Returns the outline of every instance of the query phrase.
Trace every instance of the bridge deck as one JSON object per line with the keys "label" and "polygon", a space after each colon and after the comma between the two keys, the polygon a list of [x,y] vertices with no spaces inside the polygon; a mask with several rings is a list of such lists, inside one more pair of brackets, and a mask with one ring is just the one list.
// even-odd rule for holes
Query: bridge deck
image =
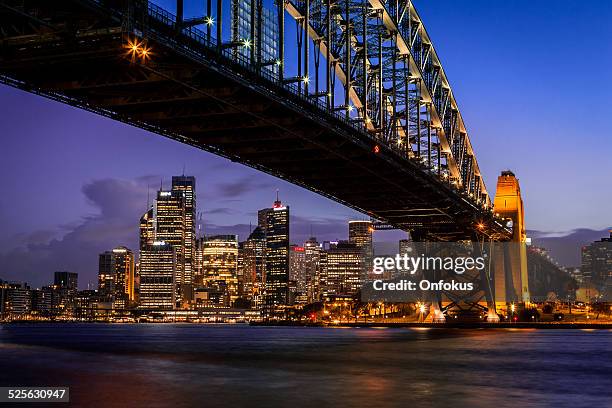
{"label": "bridge deck", "polygon": [[484,221],[487,226],[486,234],[496,239],[508,239],[511,233],[487,211],[475,205],[464,195],[425,169],[423,165],[384,145],[380,145],[365,131],[360,131],[341,117],[331,114],[304,97],[291,92],[286,86],[248,69],[219,52],[175,33],[169,26],[157,21],[150,23],[147,39],[152,55],[146,62],[132,61],[125,47],[129,35],[125,29],[125,17],[88,1],[67,1],[22,0],[0,2],[0,76],[5,83],[125,122],[223,156],[302,186],[404,230],[412,230],[418,237],[441,240],[474,239],[475,223]]}

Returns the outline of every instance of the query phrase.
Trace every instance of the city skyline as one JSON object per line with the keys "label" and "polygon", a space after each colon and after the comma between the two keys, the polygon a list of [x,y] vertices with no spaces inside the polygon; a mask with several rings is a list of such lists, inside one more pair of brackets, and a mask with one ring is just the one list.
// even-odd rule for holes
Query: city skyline
{"label": "city skyline", "polygon": [[[148,188],[153,192],[162,175],[179,174],[182,168],[204,181],[198,188],[202,195],[199,199],[216,222],[204,227],[214,233],[240,233],[244,238],[256,207],[266,206],[277,188],[294,209],[293,230],[307,236],[312,223],[314,236],[336,240],[345,220],[364,216],[298,187],[210,154],[119,123],[3,86],[0,90],[0,100],[5,108],[0,116],[3,158],[0,167],[3,186],[22,197],[17,206],[5,195],[0,201],[0,215],[5,222],[0,238],[3,275],[26,275],[54,263],[65,269],[83,262],[67,260],[71,253],[88,253],[122,244],[111,237],[117,231],[122,241],[131,236],[132,213],[142,212]],[[416,3],[424,19],[432,22],[428,29],[443,60],[474,142],[487,183],[491,187],[499,171],[509,168],[516,172],[525,194],[527,227],[547,235],[582,228],[591,228],[600,231],[609,226],[606,203],[610,201],[610,192],[595,186],[605,185],[607,152],[601,145],[605,103],[594,102],[607,93],[608,81],[584,87],[595,90],[587,96],[576,96],[583,104],[546,103],[542,100],[525,101],[510,89],[519,85],[555,95],[563,91],[558,73],[550,74],[542,68],[563,61],[571,66],[578,62],[565,59],[562,47],[548,47],[549,56],[538,55],[537,43],[530,42],[527,54],[546,76],[515,75],[512,63],[505,67],[506,54],[490,46],[494,41],[503,44],[499,48],[517,50],[516,45],[538,33],[553,32],[561,37],[553,39],[548,36],[539,40],[554,44],[574,44],[573,33],[587,24],[595,29],[595,38],[604,38],[609,27],[603,23],[610,14],[610,6],[604,2],[580,7],[568,2],[565,7],[550,9],[544,4],[526,5],[531,12],[529,18],[543,23],[529,25],[509,39],[507,27],[519,13],[522,7],[506,5],[491,9],[478,2]],[[609,59],[605,44],[595,41],[586,44],[583,53]],[[115,145],[124,147],[118,161],[110,167],[103,162],[114,153]],[[570,109],[578,116],[588,108],[594,118],[586,123],[571,118]],[[473,48],[467,61],[459,44],[469,38],[478,40],[471,43]],[[502,104],[487,93],[493,85],[500,94],[512,96]],[[558,166],[559,159],[569,161],[587,157],[580,166]],[[504,155],[496,154],[500,141],[512,138],[515,143],[503,145]],[[584,80],[592,81],[610,74],[605,70]],[[53,169],[54,178],[40,177],[49,169]],[[27,256],[27,263],[14,261],[19,254]],[[448,23],[471,21],[460,28]],[[477,68],[491,63],[495,69],[483,70]],[[536,124],[549,117],[547,128]],[[573,21],[571,30],[561,30],[569,21]],[[556,155],[542,154],[551,146]],[[246,202],[256,203],[253,209],[243,207]],[[171,10],[173,3],[161,1]],[[14,169],[19,169],[19,177],[13,177]],[[506,104],[512,109],[506,118]],[[582,140],[581,144],[569,144],[574,140]],[[576,14],[584,18],[571,20]],[[123,197],[121,201],[109,197]]]}

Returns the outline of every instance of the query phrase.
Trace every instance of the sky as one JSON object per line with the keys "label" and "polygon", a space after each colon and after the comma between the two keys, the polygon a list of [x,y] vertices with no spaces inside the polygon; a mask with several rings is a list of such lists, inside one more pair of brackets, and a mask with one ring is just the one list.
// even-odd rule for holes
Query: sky
{"label": "sky", "polygon": [[[547,236],[563,235],[579,228],[601,230],[612,225],[611,207],[612,197],[610,162],[612,144],[610,127],[612,82],[612,1],[548,1],[414,0],[440,58],[460,108],[490,194],[494,194],[497,175],[503,170],[512,169],[520,180],[528,229]],[[146,208],[148,191],[152,196],[161,184],[167,188],[172,175],[185,173],[197,177],[197,202],[205,234],[236,233],[244,240],[249,230],[249,223],[256,224],[256,210],[270,206],[278,188],[281,199],[292,208],[292,242],[301,243],[311,232],[321,240],[346,239],[348,219],[366,219],[363,215],[303,189],[219,157],[142,130],[24,92],[0,85],[0,251],[0,279],[27,281],[36,286],[47,283],[56,269],[80,272],[80,286],[95,282],[98,253],[119,245],[137,246],[138,220]],[[378,242],[395,241],[402,233],[375,233]]]}

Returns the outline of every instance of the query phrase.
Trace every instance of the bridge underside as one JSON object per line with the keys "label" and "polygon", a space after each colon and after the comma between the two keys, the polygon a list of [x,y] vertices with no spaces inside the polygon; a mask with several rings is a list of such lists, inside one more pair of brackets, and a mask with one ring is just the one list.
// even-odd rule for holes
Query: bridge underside
{"label": "bridge underside", "polygon": [[412,231],[418,238],[441,240],[475,239],[475,222],[486,222],[489,238],[506,239],[509,233],[485,211],[466,200],[459,192],[427,171],[417,162],[408,160],[385,146],[378,146],[374,139],[278,85],[248,71],[211,49],[201,47],[198,55],[173,43],[172,33],[160,33],[147,41],[153,53],[148,61],[132,61],[125,47],[128,36],[123,28],[121,19],[102,9],[68,1],[22,1],[0,1],[0,73],[2,82],[125,122],[223,156],[302,186],[403,230]]}

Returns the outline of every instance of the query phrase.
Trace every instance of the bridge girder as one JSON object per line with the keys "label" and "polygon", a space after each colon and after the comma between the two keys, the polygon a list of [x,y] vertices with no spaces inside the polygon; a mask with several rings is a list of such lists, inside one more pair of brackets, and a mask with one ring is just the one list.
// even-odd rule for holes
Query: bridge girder
{"label": "bridge girder", "polygon": [[[107,116],[198,147],[280,177],[400,228],[418,232],[423,238],[441,240],[473,239],[475,221],[487,223],[487,236],[506,240],[512,233],[491,213],[490,202],[459,112],[436,53],[411,2],[385,3],[377,0],[279,1],[279,22],[287,10],[304,31],[298,73],[292,72],[283,59],[276,69],[268,69],[258,49],[237,57],[233,40],[215,37],[210,29],[201,30],[196,23],[182,24],[182,19],[142,0],[59,0],[51,4],[42,0],[0,0],[0,80],[8,84]],[[140,41],[153,49],[149,60],[133,59],[126,51],[126,41]],[[325,87],[319,85],[318,77],[325,76]],[[325,57],[326,68],[320,67],[320,56]],[[421,214],[412,212],[415,207],[427,210]],[[318,80],[300,81],[309,75]],[[299,82],[287,80],[294,73]],[[343,103],[335,103],[336,97],[343,97]]]}

